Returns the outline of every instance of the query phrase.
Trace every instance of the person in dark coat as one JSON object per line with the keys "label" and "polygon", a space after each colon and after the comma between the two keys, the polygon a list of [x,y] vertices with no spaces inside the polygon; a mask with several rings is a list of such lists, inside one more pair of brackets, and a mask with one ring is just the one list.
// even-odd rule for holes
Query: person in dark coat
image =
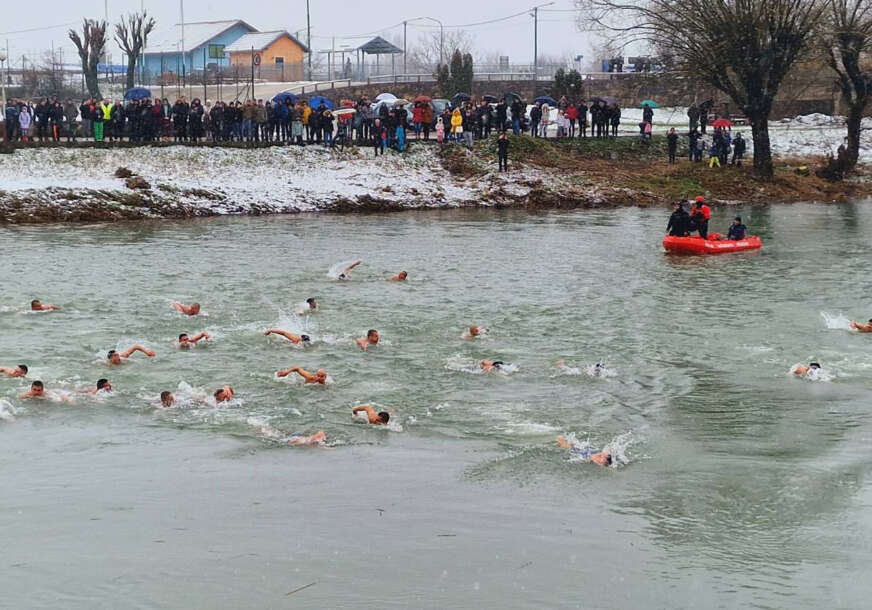
{"label": "person in dark coat", "polygon": [[176,101],[172,108],[172,121],[174,126],[175,142],[182,142],[187,140],[187,127],[189,111],[189,107],[182,97]]}
{"label": "person in dark coat", "polygon": [[610,134],[614,137],[617,137],[618,133],[618,128],[620,124],[621,110],[619,106],[615,105],[615,106],[611,108],[610,117],[611,129],[612,133]]}
{"label": "person in dark coat", "polygon": [[669,219],[667,230],[668,235],[683,237],[689,234],[691,222],[689,214],[684,208],[683,202],[676,202],[674,210]]}
{"label": "person in dark coat", "polygon": [[507,115],[508,109],[505,99],[499,101],[496,107],[495,115],[496,117],[496,127],[499,132],[505,132],[506,130]]}
{"label": "person in dark coat", "polygon": [[676,133],[674,128],[670,128],[670,129],[667,135],[667,142],[669,162],[671,164],[676,164],[676,157],[678,141],[678,134]]}
{"label": "person in dark coat", "polygon": [[588,107],[582,100],[577,106],[578,112],[579,130],[581,137],[587,137],[588,117]]}
{"label": "person in dark coat", "polygon": [[192,102],[189,111],[189,134],[191,141],[196,142],[203,137],[203,123],[204,109],[199,99],[195,98]]}
{"label": "person in dark coat", "polygon": [[531,136],[538,137],[538,129],[540,121],[542,117],[542,111],[540,105],[536,103],[530,111],[530,126]]}
{"label": "person in dark coat", "polygon": [[508,171],[507,160],[508,162],[509,141],[505,132],[502,132],[497,141],[497,149],[499,168],[499,172]]}
{"label": "person in dark coat", "polygon": [[699,108],[695,105],[691,105],[688,109],[687,114],[689,122],[689,133],[695,131],[697,127],[700,115]]}
{"label": "person in dark coat", "polygon": [[743,156],[746,150],[746,142],[741,133],[738,133],[733,142],[733,155],[731,164],[741,168]]}

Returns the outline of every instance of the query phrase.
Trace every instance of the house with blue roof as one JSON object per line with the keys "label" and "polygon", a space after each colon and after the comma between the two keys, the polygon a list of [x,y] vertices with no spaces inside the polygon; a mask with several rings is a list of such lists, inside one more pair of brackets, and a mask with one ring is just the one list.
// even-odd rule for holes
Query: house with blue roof
{"label": "house with blue roof", "polygon": [[205,69],[209,64],[228,65],[229,61],[225,48],[247,34],[258,31],[254,27],[241,20],[228,20],[224,21],[197,22],[178,24],[162,29],[157,29],[149,36],[147,45],[142,56],[142,65],[147,78],[172,72],[177,75],[193,73]]}

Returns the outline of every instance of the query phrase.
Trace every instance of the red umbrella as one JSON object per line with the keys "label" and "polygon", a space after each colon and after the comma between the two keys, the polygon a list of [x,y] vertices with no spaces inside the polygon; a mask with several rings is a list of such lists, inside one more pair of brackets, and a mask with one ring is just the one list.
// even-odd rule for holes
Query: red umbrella
{"label": "red umbrella", "polygon": [[418,95],[414,100],[414,102],[428,103],[432,102],[432,98],[430,96],[422,95]]}
{"label": "red umbrella", "polygon": [[712,123],[712,127],[717,128],[728,128],[733,126],[733,122],[728,119],[724,118],[719,118]]}

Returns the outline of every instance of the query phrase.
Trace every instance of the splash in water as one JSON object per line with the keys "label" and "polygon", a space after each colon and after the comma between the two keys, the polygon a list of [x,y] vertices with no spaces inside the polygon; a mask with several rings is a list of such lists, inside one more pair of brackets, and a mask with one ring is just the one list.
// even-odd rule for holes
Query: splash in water
{"label": "splash in water", "polygon": [[853,330],[850,323],[851,322],[847,317],[842,314],[831,314],[827,312],[820,312],[820,315],[827,329],[849,330]]}
{"label": "splash in water", "polygon": [[586,462],[590,461],[590,457],[593,453],[608,451],[612,458],[612,462],[611,467],[615,468],[628,465],[631,461],[626,451],[636,442],[632,432],[626,432],[616,437],[612,440],[598,449],[591,443],[589,437],[584,440],[579,440],[573,432],[563,436],[571,445],[569,461],[574,462]]}
{"label": "splash in water", "polygon": [[465,373],[479,375],[485,374],[485,372],[508,376],[518,371],[519,365],[503,362],[487,371],[484,370],[480,360],[474,360],[460,355],[456,355],[446,359],[444,367],[448,370]]}
{"label": "splash in water", "polygon": [[576,366],[567,365],[564,361],[560,360],[556,364],[558,372],[557,375],[586,376],[593,378],[606,378],[618,376],[618,371],[607,367],[604,363],[600,362],[588,365]]}
{"label": "splash in water", "polygon": [[332,280],[346,280],[350,279],[350,273],[345,272],[353,265],[359,261],[355,260],[348,260],[346,261],[336,263],[329,268],[327,275]]}
{"label": "splash in water", "polygon": [[810,381],[832,382],[835,378],[835,374],[823,368],[811,368],[803,374],[797,374],[797,371],[802,367],[807,366],[800,363],[797,363],[791,367],[788,374],[801,377]]}
{"label": "splash in water", "polygon": [[0,421],[13,422],[16,418],[16,417],[22,410],[17,408],[10,402],[4,399],[0,399]]}

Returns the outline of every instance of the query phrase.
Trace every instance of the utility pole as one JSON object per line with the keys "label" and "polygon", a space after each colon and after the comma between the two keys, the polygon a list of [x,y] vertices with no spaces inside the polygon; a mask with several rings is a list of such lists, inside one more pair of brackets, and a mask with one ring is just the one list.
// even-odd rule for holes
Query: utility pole
{"label": "utility pole", "polygon": [[404,21],[403,24],[404,28],[403,47],[403,75],[407,74],[407,62],[406,58],[407,44],[407,21]]}
{"label": "utility pole", "polygon": [[[5,115],[7,103],[6,92],[6,82],[8,78],[8,68],[6,62],[8,58],[8,41],[7,39],[7,53],[0,52],[0,68],[4,68],[0,74],[0,78],[2,78],[2,111]],[[6,140],[9,140],[11,131],[9,125],[5,125]]]}
{"label": "utility pole", "polygon": [[183,0],[180,0],[180,12],[181,38],[180,42],[181,46],[181,60],[182,64],[181,77],[181,87],[183,91],[185,86],[186,64],[185,52],[184,29],[185,24],[184,21],[184,4]]}
{"label": "utility pole", "polygon": [[533,69],[533,96],[536,97],[538,84],[538,9],[555,4],[553,1],[548,3],[535,6],[532,14],[534,21],[534,46]]}
{"label": "utility pole", "polygon": [[251,99],[256,99],[254,93],[255,64],[255,57],[254,48],[252,45],[251,50]]}
{"label": "utility pole", "polygon": [[306,1],[307,21],[307,45],[309,49],[308,56],[308,78],[311,82],[312,78],[312,52],[311,31],[310,8],[310,4],[309,0]]}

